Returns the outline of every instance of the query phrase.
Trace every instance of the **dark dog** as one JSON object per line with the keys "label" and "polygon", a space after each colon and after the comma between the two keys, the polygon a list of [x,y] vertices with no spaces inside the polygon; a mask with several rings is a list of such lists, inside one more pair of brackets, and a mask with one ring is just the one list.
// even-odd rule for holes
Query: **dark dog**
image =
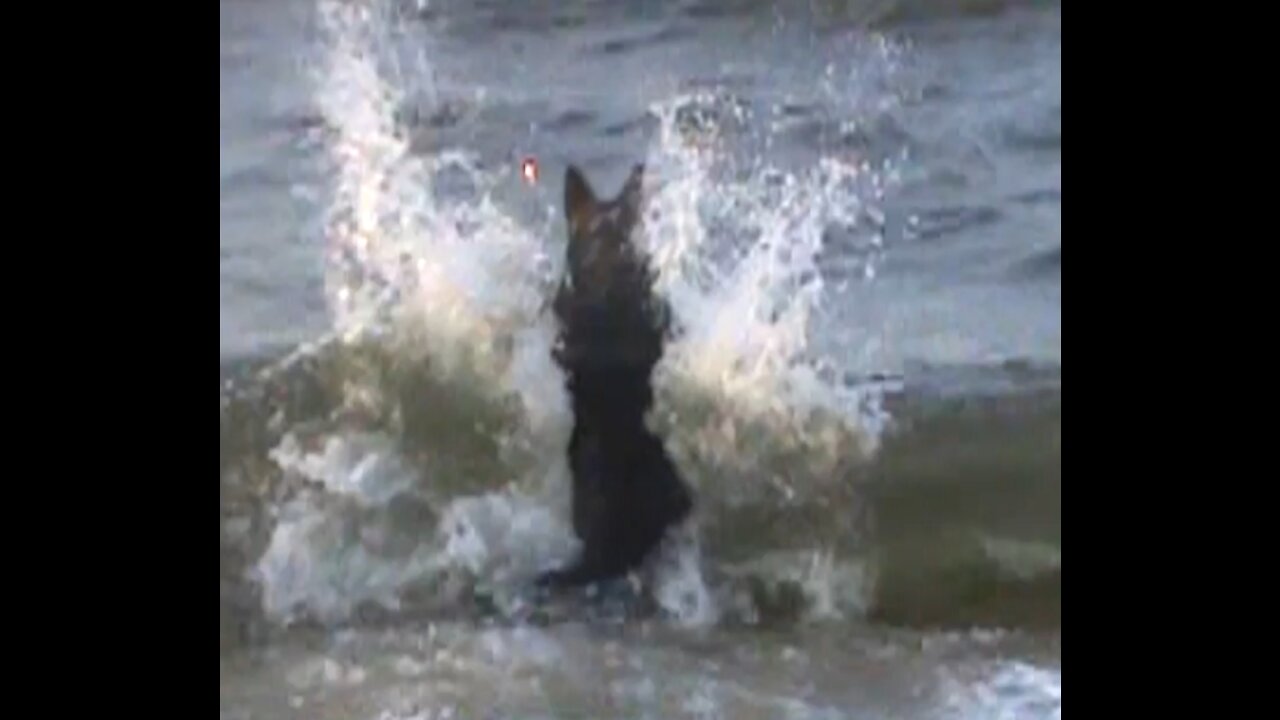
{"label": "dark dog", "polygon": [[645,416],[653,401],[651,375],[670,332],[670,314],[666,305],[653,295],[651,270],[631,237],[640,219],[643,166],[636,166],[616,199],[600,202],[577,167],[570,166],[566,172],[564,198],[568,230],[567,271],[553,305],[561,329],[554,358],[566,373],[575,421],[568,451],[572,483],[572,512],[574,531],[582,542],[581,557],[567,567],[546,573],[538,580],[541,585],[569,587],[617,578],[639,567],[664,537],[669,527],[684,520],[692,510],[693,499],[662,444],[645,425]]}

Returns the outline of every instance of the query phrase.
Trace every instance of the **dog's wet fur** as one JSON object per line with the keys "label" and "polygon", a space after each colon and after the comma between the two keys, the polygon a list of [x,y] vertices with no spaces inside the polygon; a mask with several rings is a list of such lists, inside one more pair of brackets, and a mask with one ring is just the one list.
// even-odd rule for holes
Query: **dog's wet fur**
{"label": "dog's wet fur", "polygon": [[641,568],[672,527],[684,521],[693,509],[693,497],[661,442],[646,426],[645,417],[653,402],[652,374],[671,332],[670,309],[653,293],[653,271],[632,237],[640,222],[644,166],[635,165],[617,198],[600,201],[581,172],[571,164],[565,174],[564,202],[568,231],[566,271],[553,305],[560,331],[553,357],[566,374],[575,423],[567,450],[572,481],[572,517],[574,530],[582,544],[580,556],[567,566],[544,573],[537,581],[542,587],[576,587],[621,578]]}

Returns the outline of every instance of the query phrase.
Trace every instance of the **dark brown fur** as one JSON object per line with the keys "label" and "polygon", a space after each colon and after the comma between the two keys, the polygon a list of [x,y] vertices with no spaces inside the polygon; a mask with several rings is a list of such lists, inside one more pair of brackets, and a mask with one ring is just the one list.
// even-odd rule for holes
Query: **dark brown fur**
{"label": "dark brown fur", "polygon": [[631,237],[639,222],[643,167],[635,167],[618,198],[600,202],[580,172],[570,165],[566,173],[564,203],[569,232],[566,274],[553,305],[561,330],[555,358],[565,372],[574,415],[574,427],[568,450],[573,486],[573,526],[583,545],[580,557],[567,567],[549,572],[540,579],[542,585],[573,586],[619,577],[639,567],[663,538],[669,527],[684,520],[692,510],[692,496],[660,441],[645,425],[645,416],[653,402],[652,373],[663,352],[670,324],[667,306],[653,295],[651,270]]}

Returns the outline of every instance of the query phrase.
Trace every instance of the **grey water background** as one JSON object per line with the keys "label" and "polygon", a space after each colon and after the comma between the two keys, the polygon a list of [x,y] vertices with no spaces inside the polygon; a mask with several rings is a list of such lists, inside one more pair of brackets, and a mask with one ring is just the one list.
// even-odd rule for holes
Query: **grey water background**
{"label": "grey water background", "polygon": [[[261,592],[249,578],[289,488],[270,458],[284,432],[326,409],[350,360],[338,353],[264,382],[252,375],[332,327],[319,196],[328,175],[313,70],[321,45],[315,2],[220,0],[220,70],[221,713],[234,717],[1060,717],[1061,21],[1061,3],[1009,2],[441,2],[397,5],[402,45],[430,53],[431,95],[402,109],[415,153],[467,147],[496,168],[532,154],[543,164],[539,187],[511,193],[515,216],[558,203],[558,173],[573,160],[609,193],[657,132],[650,104],[692,90],[707,90],[713,100],[690,111],[691,123],[716,123],[735,156],[801,169],[825,158],[896,164],[900,180],[877,207],[874,278],[863,277],[867,249],[833,231],[820,259],[833,288],[813,335],[854,377],[894,380],[887,406],[897,422],[862,484],[879,571],[868,610],[829,627],[793,608],[814,600],[764,569],[749,584],[763,625],[684,632],[658,623],[623,631],[572,623],[540,627],[493,625],[447,613],[285,629],[261,612]],[[723,558],[772,558],[760,514],[744,511],[721,522],[715,546]]]}

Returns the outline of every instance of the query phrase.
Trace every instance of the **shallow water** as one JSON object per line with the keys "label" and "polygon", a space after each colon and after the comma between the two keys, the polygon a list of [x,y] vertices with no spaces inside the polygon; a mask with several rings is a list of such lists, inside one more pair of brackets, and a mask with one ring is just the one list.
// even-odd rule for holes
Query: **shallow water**
{"label": "shallow water", "polygon": [[[223,717],[1060,717],[1061,437],[1060,5],[1051,3],[759,2],[242,2],[220,1],[220,565],[221,713]],[[571,553],[563,449],[571,418],[549,352],[552,330],[544,308],[564,250],[558,186],[565,162],[579,163],[604,195],[641,159],[649,167],[646,242],[683,330],[655,377],[660,399],[652,419],[699,496],[697,517],[644,574],[658,606],[622,621],[616,598],[540,608],[529,605],[524,580]],[[515,171],[522,157],[537,157],[542,179],[531,187]]]}
{"label": "shallow water", "polygon": [[252,656],[242,654],[222,661],[223,718],[261,716],[329,718],[642,717],[665,718],[1060,717],[1060,644],[1056,638],[1026,639],[997,632],[925,636],[864,628],[835,632],[821,627],[789,633],[755,632],[692,634],[647,625],[600,630],[581,626],[501,628],[437,625],[409,632],[349,633],[279,643]]}

